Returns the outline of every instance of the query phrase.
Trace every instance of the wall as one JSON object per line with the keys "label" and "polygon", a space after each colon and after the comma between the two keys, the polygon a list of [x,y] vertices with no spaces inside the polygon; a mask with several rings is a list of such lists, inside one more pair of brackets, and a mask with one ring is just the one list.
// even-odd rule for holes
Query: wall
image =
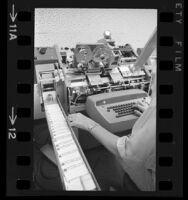
{"label": "wall", "polygon": [[153,31],[157,25],[157,10],[151,9],[140,9],[142,10],[134,9],[35,9],[35,46],[51,46],[56,44],[63,47],[75,47],[76,43],[82,42],[83,43],[95,43],[99,39],[103,38],[103,32],[106,30],[110,30],[112,34],[112,38],[115,40],[117,45],[123,45],[129,42],[135,49],[139,47],[143,47],[149,38]]}

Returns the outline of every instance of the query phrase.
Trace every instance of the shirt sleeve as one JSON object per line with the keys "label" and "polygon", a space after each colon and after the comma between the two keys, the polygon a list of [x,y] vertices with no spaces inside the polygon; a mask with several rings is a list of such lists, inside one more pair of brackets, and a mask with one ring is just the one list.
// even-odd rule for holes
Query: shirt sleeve
{"label": "shirt sleeve", "polygon": [[153,183],[153,187],[155,190],[156,184],[156,153],[155,151],[151,153],[149,157],[148,155],[148,159],[146,160],[145,167],[150,175]]}
{"label": "shirt sleeve", "polygon": [[[150,156],[148,158],[146,163],[144,158],[140,158],[139,156],[135,154],[131,154],[129,147],[129,145],[131,142],[130,138],[126,136],[124,136],[117,139],[117,148],[119,155],[119,159],[118,159],[124,170],[129,176],[132,180],[137,186],[140,190],[145,191],[154,191],[155,189],[155,167],[153,164],[153,158],[151,161]],[[155,158],[155,157],[156,156],[152,157]]]}
{"label": "shirt sleeve", "polygon": [[[147,120],[145,121],[145,125],[140,127],[133,131],[131,135],[129,137],[125,136],[118,138],[116,145],[117,145],[117,149],[119,154],[119,160],[121,164],[124,169],[141,190],[153,190],[155,183],[154,185],[155,179],[155,171],[154,162],[155,156],[156,134],[155,123],[157,123],[153,119],[154,116],[150,115],[149,115]],[[153,157],[153,159],[150,158]]]}

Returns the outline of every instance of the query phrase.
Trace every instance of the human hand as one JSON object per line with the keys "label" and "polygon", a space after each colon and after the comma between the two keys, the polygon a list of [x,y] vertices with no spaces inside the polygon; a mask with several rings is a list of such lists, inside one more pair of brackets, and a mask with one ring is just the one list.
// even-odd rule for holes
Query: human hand
{"label": "human hand", "polygon": [[95,122],[89,118],[84,115],[80,113],[76,113],[74,114],[70,114],[68,117],[68,118],[70,125],[87,131],[89,130],[89,125],[93,125]]}
{"label": "human hand", "polygon": [[133,106],[134,112],[136,115],[140,117],[143,113],[148,107],[148,105],[147,104],[143,104],[143,103],[139,101],[138,103]]}

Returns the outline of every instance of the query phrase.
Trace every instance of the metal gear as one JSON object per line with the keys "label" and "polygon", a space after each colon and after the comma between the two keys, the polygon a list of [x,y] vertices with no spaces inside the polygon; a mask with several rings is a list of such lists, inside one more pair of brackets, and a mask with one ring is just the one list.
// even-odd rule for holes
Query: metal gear
{"label": "metal gear", "polygon": [[89,46],[87,45],[80,45],[76,47],[75,52],[76,61],[79,63],[86,64],[92,59],[92,52]]}

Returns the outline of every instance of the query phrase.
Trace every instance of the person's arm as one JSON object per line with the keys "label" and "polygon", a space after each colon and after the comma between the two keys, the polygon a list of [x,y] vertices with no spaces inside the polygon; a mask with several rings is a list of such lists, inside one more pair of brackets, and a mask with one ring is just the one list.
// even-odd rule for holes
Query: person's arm
{"label": "person's arm", "polygon": [[108,131],[97,123],[89,118],[80,113],[75,113],[77,114],[73,114],[69,115],[69,121],[71,126],[72,126],[86,130],[90,132],[94,138],[95,138],[103,145],[112,153],[116,156],[120,156],[119,155],[117,148],[117,141],[119,137],[115,135]]}
{"label": "person's arm", "polygon": [[[116,156],[119,156],[119,153],[117,147],[117,142],[120,137],[117,136],[113,134],[107,130],[91,119],[87,117],[80,113],[75,113],[77,114],[73,114],[69,115],[69,119],[70,125],[75,127],[83,129],[89,131],[93,136],[95,138],[103,145],[112,153]],[[139,116],[145,111],[146,107],[143,106],[142,103],[138,103],[138,104],[134,106],[135,111],[134,109],[135,114]],[[128,150],[130,149],[128,148],[127,148]],[[135,109],[137,108],[138,110]]]}
{"label": "person's arm", "polygon": [[120,156],[119,155],[117,148],[117,141],[119,137],[115,135],[108,131],[104,128],[98,124],[98,125],[93,128],[90,132],[95,139],[96,139],[103,145],[112,153],[116,156]]}

